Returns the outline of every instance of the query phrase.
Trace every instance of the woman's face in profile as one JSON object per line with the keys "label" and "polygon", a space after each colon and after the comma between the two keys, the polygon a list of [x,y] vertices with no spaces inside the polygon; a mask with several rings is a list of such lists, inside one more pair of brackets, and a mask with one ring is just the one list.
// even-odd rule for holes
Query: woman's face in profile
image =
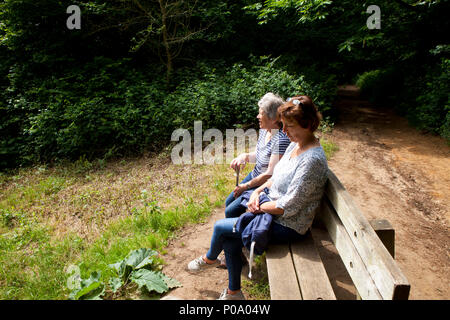
{"label": "woman's face in profile", "polygon": [[257,118],[259,121],[259,125],[261,129],[267,129],[269,120],[267,116],[264,111],[260,108],[259,109],[259,114],[258,112]]}
{"label": "woman's face in profile", "polygon": [[259,125],[261,129],[270,130],[276,128],[278,128],[276,124],[278,122],[275,120],[271,120],[261,108],[259,108],[259,112],[257,116],[257,118],[259,121]]}
{"label": "woman's face in profile", "polygon": [[283,117],[281,117],[281,121],[283,125],[283,131],[288,137],[292,142],[298,142],[299,139],[298,139],[301,135],[299,131],[303,130],[302,129],[300,125],[295,121],[286,119]]}

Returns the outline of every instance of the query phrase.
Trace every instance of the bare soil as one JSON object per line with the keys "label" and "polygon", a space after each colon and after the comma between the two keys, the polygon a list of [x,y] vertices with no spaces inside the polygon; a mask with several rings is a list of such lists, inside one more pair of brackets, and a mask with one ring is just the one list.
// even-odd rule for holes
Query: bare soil
{"label": "bare soil", "polygon": [[[359,98],[355,87],[347,86],[340,89],[341,98],[336,105],[339,111],[339,117],[333,131],[324,137],[332,141],[340,148],[328,163],[368,219],[387,219],[395,229],[395,259],[411,284],[410,299],[445,300],[450,298],[450,253],[449,249],[450,241],[449,227],[450,217],[450,148],[442,138],[420,132],[408,125],[407,120],[395,114],[390,109],[375,108]],[[164,273],[180,281],[184,286],[173,290],[167,298],[174,297],[182,299],[217,299],[221,291],[227,287],[227,270],[216,268],[197,275],[191,275],[185,269],[188,262],[207,251],[215,221],[224,217],[223,208],[214,212],[206,223],[184,228],[176,239],[169,244]],[[346,271],[325,231],[315,227],[313,233],[335,292],[338,299],[356,299],[356,292]]]}

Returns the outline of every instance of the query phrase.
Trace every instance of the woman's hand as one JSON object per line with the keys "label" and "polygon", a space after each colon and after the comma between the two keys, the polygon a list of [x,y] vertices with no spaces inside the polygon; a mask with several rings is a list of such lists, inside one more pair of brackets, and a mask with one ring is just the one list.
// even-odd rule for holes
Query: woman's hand
{"label": "woman's hand", "polygon": [[247,206],[250,212],[255,213],[259,213],[260,211],[259,200],[259,196],[260,192],[256,190],[251,194],[251,195],[249,200],[247,204]]}
{"label": "woman's hand", "polygon": [[247,154],[245,153],[243,153],[231,161],[230,165],[230,169],[231,168],[235,170],[238,168],[236,167],[243,165],[242,169],[243,168],[244,168],[246,163],[248,162],[247,158]]}
{"label": "woman's hand", "polygon": [[240,196],[243,192],[247,190],[247,188],[246,184],[239,184],[238,187],[237,185],[233,191],[234,197],[236,198]]}

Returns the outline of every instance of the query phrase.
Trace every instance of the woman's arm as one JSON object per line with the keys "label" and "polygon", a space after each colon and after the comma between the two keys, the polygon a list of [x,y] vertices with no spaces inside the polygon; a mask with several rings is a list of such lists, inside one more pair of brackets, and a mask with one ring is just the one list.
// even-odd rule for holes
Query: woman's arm
{"label": "woman's arm", "polygon": [[266,202],[260,205],[260,211],[262,212],[269,213],[273,215],[283,215],[284,213],[284,209],[278,208],[276,206],[276,201],[269,201],[271,202]]}
{"label": "woman's arm", "polygon": [[[269,161],[268,167],[265,172],[262,173],[250,181],[246,183],[245,188],[250,189],[259,186],[263,184],[272,176],[274,168],[283,156],[287,150],[291,142],[288,137],[283,134],[278,134],[272,138],[271,143],[272,143],[271,150],[271,155]],[[255,152],[255,158],[256,156],[256,150]]]}
{"label": "woman's arm", "polygon": [[238,185],[234,190],[234,196],[237,197],[245,191],[249,189],[257,187],[262,185],[269,180],[272,175],[274,167],[279,161],[283,155],[281,154],[273,154],[270,158],[268,167],[266,171],[249,181],[247,183]]}
{"label": "woman's arm", "polygon": [[256,208],[253,204],[252,207],[248,206],[249,211],[256,214],[261,213],[269,213],[273,215],[283,215],[284,213],[284,209],[276,207],[276,201],[270,201],[262,204],[257,207]]}
{"label": "woman's arm", "polygon": [[272,180],[270,179],[267,181],[262,185],[256,189],[255,189],[251,195],[247,204],[248,209],[252,212],[256,212],[260,210],[259,201],[259,194],[266,188],[270,188],[272,184]]}
{"label": "woman's arm", "polygon": [[279,161],[283,155],[281,154],[272,154],[270,157],[269,164],[267,170],[258,176],[254,178],[248,182],[246,184],[247,189],[253,188],[259,186],[263,184],[272,176],[274,167]]}
{"label": "woman's arm", "polygon": [[237,166],[244,164],[244,167],[246,163],[251,163],[255,161],[256,157],[256,152],[251,152],[253,153],[243,153],[239,155],[239,156],[232,160],[230,164],[230,168],[236,170]]}

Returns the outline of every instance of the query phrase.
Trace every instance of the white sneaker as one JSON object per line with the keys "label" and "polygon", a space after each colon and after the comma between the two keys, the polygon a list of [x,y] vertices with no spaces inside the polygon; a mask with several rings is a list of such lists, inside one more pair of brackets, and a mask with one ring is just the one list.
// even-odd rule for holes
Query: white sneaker
{"label": "white sneaker", "polygon": [[219,259],[217,259],[211,264],[206,263],[203,259],[203,256],[199,256],[201,257],[195,259],[190,262],[189,263],[187,267],[189,272],[198,272],[208,268],[217,267],[220,263]]}
{"label": "white sneaker", "polygon": [[242,292],[242,291],[237,292],[239,293],[233,294],[229,294],[227,288],[225,288],[218,300],[245,300],[245,298]]}

